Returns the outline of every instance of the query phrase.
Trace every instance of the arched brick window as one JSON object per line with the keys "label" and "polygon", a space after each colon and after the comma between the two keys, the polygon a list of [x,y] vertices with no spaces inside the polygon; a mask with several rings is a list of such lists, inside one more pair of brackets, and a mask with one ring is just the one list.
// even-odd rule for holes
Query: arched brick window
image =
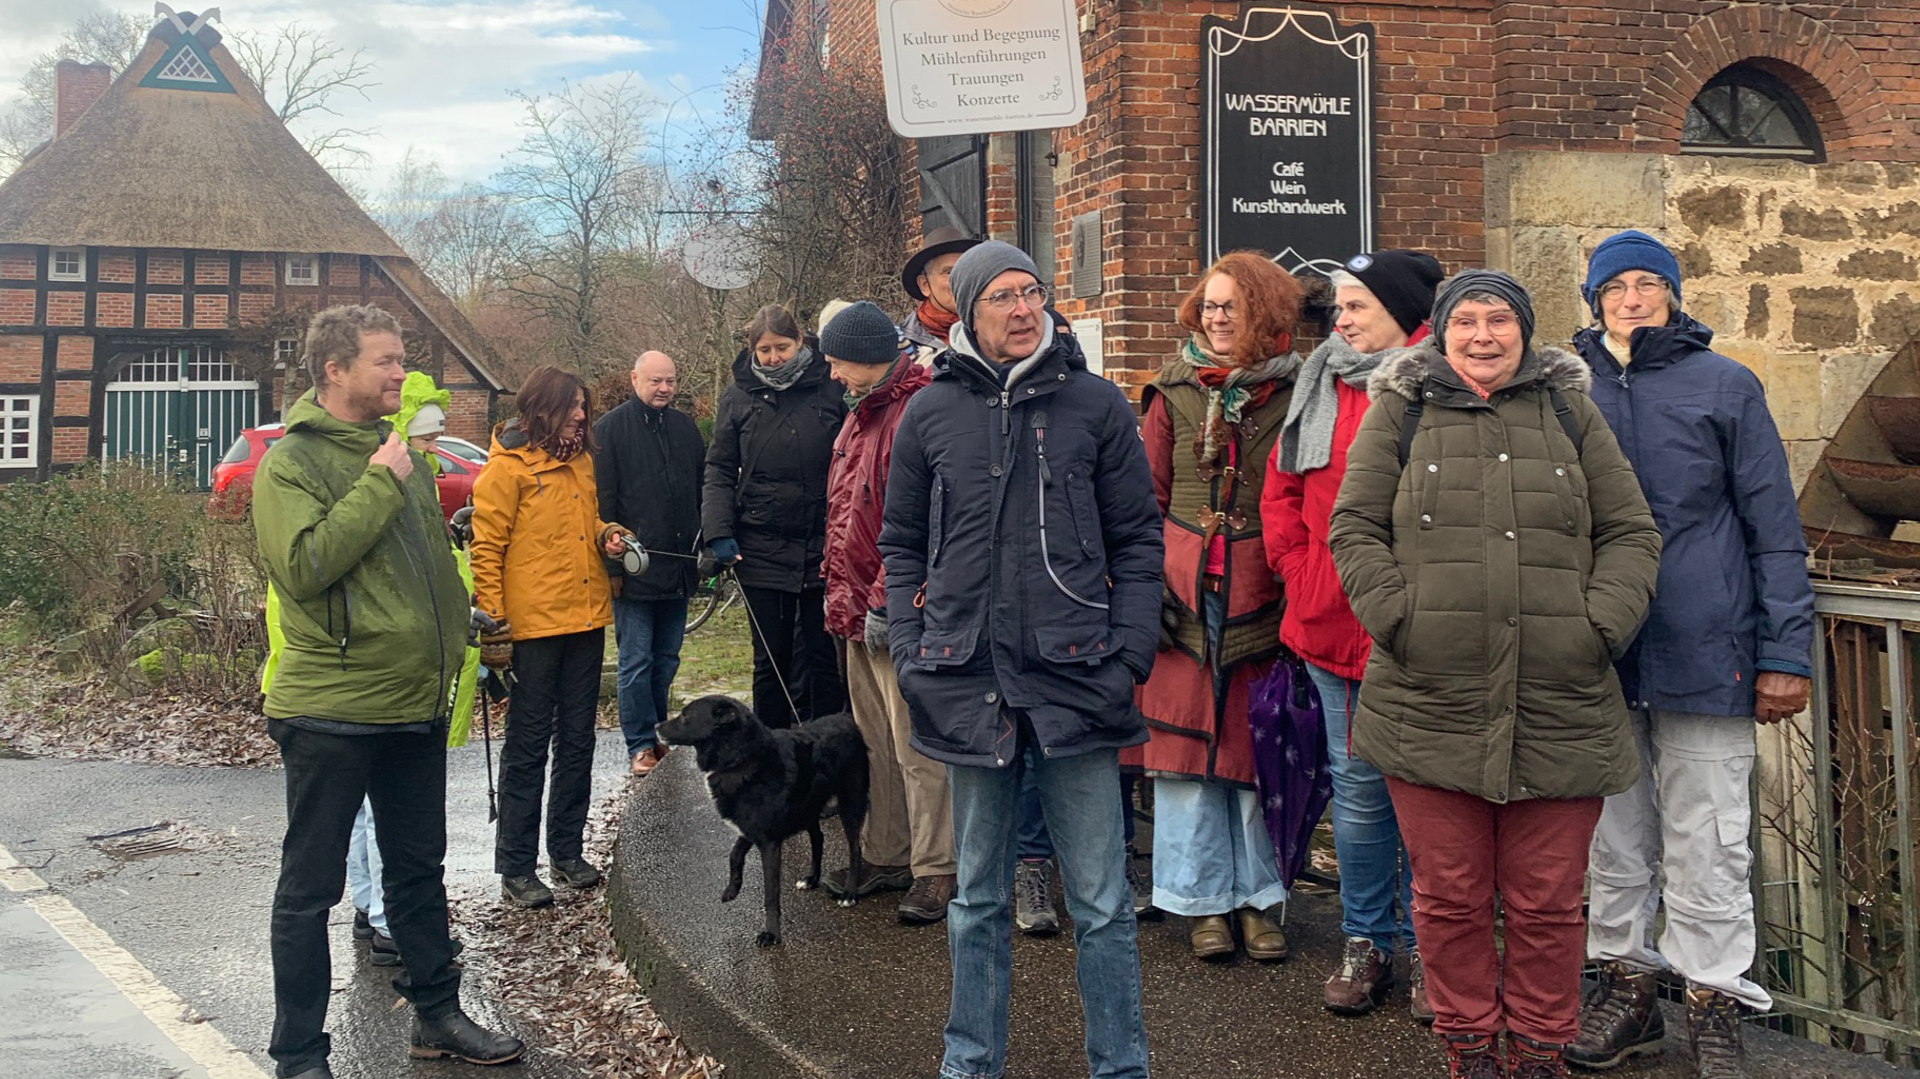
{"label": "arched brick window", "polygon": [[1825,160],[1820,131],[1808,107],[1786,82],[1755,65],[1743,63],[1725,68],[1708,81],[1690,103],[1682,127],[1680,139],[1682,153],[1784,158],[1813,162]]}

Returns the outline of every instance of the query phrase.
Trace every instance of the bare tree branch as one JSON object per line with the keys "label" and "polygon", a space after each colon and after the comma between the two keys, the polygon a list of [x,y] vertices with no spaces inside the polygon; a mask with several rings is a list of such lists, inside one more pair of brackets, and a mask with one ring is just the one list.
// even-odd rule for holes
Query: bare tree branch
{"label": "bare tree branch", "polygon": [[367,100],[367,90],[380,84],[373,79],[375,67],[362,48],[350,52],[319,31],[295,22],[271,31],[235,32],[228,39],[233,54],[283,122],[300,137],[311,155],[334,171],[363,166],[370,156],[360,143],[375,133],[370,129],[341,126],[325,129],[319,127],[318,117],[341,115],[330,103],[342,92],[352,92]]}

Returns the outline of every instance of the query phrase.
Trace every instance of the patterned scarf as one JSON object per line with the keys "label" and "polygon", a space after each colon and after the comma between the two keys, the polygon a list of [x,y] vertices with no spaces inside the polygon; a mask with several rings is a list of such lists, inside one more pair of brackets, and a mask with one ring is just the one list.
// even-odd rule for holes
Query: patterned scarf
{"label": "patterned scarf", "polygon": [[569,461],[581,451],[585,442],[586,432],[584,427],[571,437],[563,438],[556,435],[551,444],[544,447],[552,457],[561,462]]}
{"label": "patterned scarf", "polygon": [[1239,424],[1247,407],[1258,407],[1266,401],[1278,381],[1292,377],[1300,366],[1300,358],[1293,353],[1272,357],[1258,365],[1243,367],[1227,363],[1191,338],[1183,348],[1183,358],[1194,367],[1196,377],[1207,393],[1206,415],[1194,446],[1195,457],[1204,464],[1217,460],[1231,439],[1230,428]]}
{"label": "patterned scarf", "polygon": [[759,381],[777,392],[785,390],[796,384],[815,358],[814,349],[803,344],[792,358],[777,366],[766,366],[755,360],[750,361],[752,372]]}

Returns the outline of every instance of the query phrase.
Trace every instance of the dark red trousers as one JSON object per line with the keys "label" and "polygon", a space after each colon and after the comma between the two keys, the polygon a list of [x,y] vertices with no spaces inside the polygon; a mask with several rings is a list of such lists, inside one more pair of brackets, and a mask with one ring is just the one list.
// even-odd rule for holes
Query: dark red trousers
{"label": "dark red trousers", "polygon": [[[1602,807],[1602,798],[1518,801],[1500,805],[1473,795],[1425,787],[1388,777],[1387,782],[1413,871],[1413,920],[1438,1033],[1497,1033],[1505,1029],[1544,1043],[1570,1043],[1578,1033],[1579,981],[1586,948],[1582,896],[1591,840]],[[1504,957],[1495,944],[1496,897],[1504,914]]]}

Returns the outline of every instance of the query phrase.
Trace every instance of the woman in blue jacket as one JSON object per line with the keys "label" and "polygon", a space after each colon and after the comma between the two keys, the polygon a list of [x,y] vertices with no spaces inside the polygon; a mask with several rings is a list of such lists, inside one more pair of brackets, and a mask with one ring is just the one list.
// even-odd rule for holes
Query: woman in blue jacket
{"label": "woman in blue jacket", "polygon": [[[1681,311],[1681,273],[1672,252],[1651,236],[1629,230],[1597,246],[1582,290],[1599,324],[1576,334],[1574,344],[1595,372],[1592,394],[1633,465],[1663,538],[1657,591],[1644,626],[1617,668],[1635,723],[1644,769],[1634,788],[1606,800],[1592,848],[1588,956],[1602,966],[1601,992],[1589,999],[1568,1061],[1589,1068],[1609,1068],[1631,1055],[1656,1051],[1665,1031],[1653,992],[1656,971],[1669,968],[1686,978],[1689,1037],[1698,1077],[1742,1077],[1737,1006],[1765,1011],[1772,1001],[1747,975],[1755,953],[1756,933],[1749,882],[1749,781],[1755,755],[1755,723],[1775,723],[1804,709],[1810,689],[1813,600],[1805,563],[1806,547],[1782,443],[1754,373],[1710,348],[1713,331]],[[1663,900],[1667,919],[1656,946],[1651,920]],[[1664,890],[1655,895],[1656,869],[1663,870]]]}

